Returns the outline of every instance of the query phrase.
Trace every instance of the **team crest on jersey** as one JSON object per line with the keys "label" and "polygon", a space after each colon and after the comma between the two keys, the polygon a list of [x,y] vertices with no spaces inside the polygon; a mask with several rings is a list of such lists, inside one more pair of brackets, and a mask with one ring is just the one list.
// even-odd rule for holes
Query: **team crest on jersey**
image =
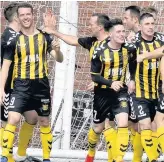
{"label": "team crest on jersey", "polygon": [[48,99],[41,99],[42,105],[42,109],[43,111],[47,111],[49,107],[50,100]]}
{"label": "team crest on jersey", "polygon": [[121,101],[121,106],[122,108],[126,108],[127,106],[127,101]]}
{"label": "team crest on jersey", "polygon": [[48,109],[48,104],[43,104],[42,107],[43,111],[47,111]]}

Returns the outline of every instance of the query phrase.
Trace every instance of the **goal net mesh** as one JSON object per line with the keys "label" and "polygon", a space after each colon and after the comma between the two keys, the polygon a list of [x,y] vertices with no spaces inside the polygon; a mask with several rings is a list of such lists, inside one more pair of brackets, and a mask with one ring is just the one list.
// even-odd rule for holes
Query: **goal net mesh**
{"label": "goal net mesh", "polygon": [[[91,81],[90,72],[90,65],[89,52],[79,46],[76,50],[76,56],[75,75],[74,86],[73,103],[73,107],[71,125],[71,141],[70,146],[71,150],[87,150],[88,146],[87,141],[87,134],[89,129],[91,125],[92,118],[93,98],[93,93],[86,90],[88,85]],[[107,14],[111,18],[117,17],[122,18],[125,7],[132,5],[137,5],[141,7],[153,6],[158,9],[157,26],[157,31],[162,33],[164,30],[164,24],[163,26],[164,18],[164,1],[134,1],[136,2],[128,1],[98,1],[100,2],[92,1],[78,1],[78,24],[72,24],[78,31],[78,37],[84,37],[90,34],[87,27],[88,25],[88,21],[92,13],[103,13]],[[51,9],[56,16],[57,20],[57,29],[60,22],[59,22],[60,14],[60,9],[61,5],[60,1],[28,1],[34,8],[35,19],[37,26],[41,26],[43,21],[42,19],[42,15],[47,9]],[[55,61],[48,54],[49,72],[49,77],[51,92],[53,92],[54,83],[55,75]],[[29,147],[34,148],[41,148],[40,135],[38,126],[36,126],[31,142]],[[104,143],[103,135],[97,147],[97,150],[104,151],[106,150],[105,142]],[[4,18],[3,14],[1,14],[1,33],[2,33],[7,24]],[[3,8],[12,2],[9,1],[1,1],[1,13],[3,13]],[[15,146],[17,145],[18,138],[18,134],[20,126],[19,125],[18,130],[16,135]],[[131,145],[129,145],[128,152],[132,151]],[[71,23],[66,20],[65,21],[67,23]],[[20,125],[23,123],[21,121]]]}

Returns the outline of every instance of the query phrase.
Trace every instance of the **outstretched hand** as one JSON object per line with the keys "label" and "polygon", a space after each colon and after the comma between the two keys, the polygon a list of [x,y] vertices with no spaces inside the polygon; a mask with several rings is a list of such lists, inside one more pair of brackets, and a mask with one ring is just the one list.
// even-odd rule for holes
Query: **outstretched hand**
{"label": "outstretched hand", "polygon": [[57,40],[53,40],[51,44],[52,44],[52,49],[56,51],[57,54],[60,50],[60,43],[58,39]]}
{"label": "outstretched hand", "polygon": [[56,24],[56,20],[55,15],[54,16],[51,10],[49,10],[45,13],[43,13],[43,17],[44,25],[45,29],[46,27],[50,28],[55,29]]}

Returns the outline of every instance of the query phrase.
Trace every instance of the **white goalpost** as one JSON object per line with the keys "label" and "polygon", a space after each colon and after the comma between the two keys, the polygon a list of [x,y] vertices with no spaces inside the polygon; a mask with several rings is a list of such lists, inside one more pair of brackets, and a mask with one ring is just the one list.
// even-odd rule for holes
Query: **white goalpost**
{"label": "white goalpost", "polygon": [[[89,129],[92,123],[93,93],[86,90],[87,85],[91,82],[90,73],[90,69],[89,52],[81,47],[75,47],[68,45],[64,42],[60,40],[60,48],[63,53],[64,57],[63,63],[57,63],[48,55],[49,65],[49,78],[52,95],[52,102],[51,125],[54,138],[53,141],[51,156],[52,161],[65,162],[83,162],[86,157],[88,148],[87,135]],[[124,7],[132,5],[143,5],[138,2],[134,3],[130,1],[118,3],[118,7],[112,8],[116,2],[104,1],[100,2],[94,1],[49,1],[41,2],[43,1],[27,1],[34,6],[37,19],[37,25],[39,26],[42,22],[42,13],[49,7],[57,17],[57,27],[60,32],[65,34],[84,37],[88,36],[87,23],[92,13],[97,12],[108,14],[112,18],[119,12],[120,17],[122,16],[120,11],[123,11]],[[39,130],[39,126],[37,126],[34,133],[30,146],[27,150],[27,155],[42,159],[42,153]],[[108,162],[105,141],[102,135],[98,144],[95,158],[95,162]],[[159,8],[160,15],[162,15],[162,11],[164,7],[164,2],[147,2],[151,5],[155,5],[156,8]],[[125,158],[125,162],[131,162],[133,155],[130,143]],[[164,31],[163,26],[158,19],[158,25],[161,33]],[[18,133],[17,132],[14,153],[17,149]],[[164,156],[160,156],[159,161],[164,162]],[[147,156],[144,153],[143,158],[143,162],[146,161]],[[6,1],[1,2],[2,9],[5,5]],[[113,13],[109,12],[113,10]],[[111,7],[106,7],[108,5]]]}
{"label": "white goalpost", "polygon": [[[57,64],[56,67],[55,81],[54,98],[53,102],[54,104],[52,108],[52,118],[51,122],[55,121],[53,120],[56,115],[56,110],[58,110],[59,106],[59,105],[62,101],[64,98],[64,102],[62,106],[62,111],[59,116],[59,121],[57,120],[56,126],[54,129],[54,133],[63,131],[64,133],[62,140],[60,141],[60,145],[58,148],[64,149],[68,149],[70,148],[70,144],[71,124],[72,111],[73,99],[74,77],[75,63],[76,48],[68,45],[62,41],[61,42],[61,50],[64,56],[64,62],[61,64]],[[77,34],[77,29],[72,26],[71,24],[77,24],[78,16],[78,6],[76,1],[70,2],[63,1],[61,2],[60,15],[61,19],[60,17],[59,31],[65,34],[68,34],[76,36]],[[71,23],[69,24],[64,20],[66,20]],[[57,106],[55,105],[58,104]]]}

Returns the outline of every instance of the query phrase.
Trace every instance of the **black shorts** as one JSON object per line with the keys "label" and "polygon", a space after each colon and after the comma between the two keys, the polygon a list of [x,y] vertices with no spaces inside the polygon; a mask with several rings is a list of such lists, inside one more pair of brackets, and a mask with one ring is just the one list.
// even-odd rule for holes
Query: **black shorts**
{"label": "black shorts", "polygon": [[110,121],[114,121],[115,119],[115,117],[113,113],[111,112],[112,113],[108,113],[106,118],[110,119],[108,120]]}
{"label": "black shorts", "polygon": [[13,93],[12,91],[9,107],[9,109],[7,110],[17,112],[21,114],[22,114],[27,111],[35,110],[38,114],[40,116],[49,116],[50,112],[51,103],[50,96],[50,91],[49,82],[47,77],[46,77],[42,79],[29,80],[31,79],[18,79],[18,78],[14,80],[14,86]]}
{"label": "black shorts", "polygon": [[155,116],[157,107],[158,101],[157,99],[152,99],[140,98],[132,97],[132,101],[131,101],[134,107],[134,114],[136,117],[137,122],[144,119],[148,118],[152,119],[150,120],[153,121]]}
{"label": "black shorts", "polygon": [[164,94],[162,93],[159,94],[159,99],[157,109],[157,111],[164,114]]}
{"label": "black shorts", "polygon": [[8,109],[10,98],[12,91],[13,90],[9,90],[5,91],[6,95],[5,94],[5,99],[3,103],[3,105],[1,105],[1,120],[6,122],[8,119]]}
{"label": "black shorts", "polygon": [[134,106],[133,102],[132,97],[135,97],[133,95],[135,94],[131,94],[129,97],[129,120],[134,123],[135,123],[139,122],[137,120],[136,114],[135,116]]}
{"label": "black shorts", "polygon": [[94,91],[93,112],[93,122],[96,123],[101,123],[105,121],[105,119],[109,113],[114,115],[114,116],[118,114],[123,112],[128,113],[129,113],[128,96],[127,90],[126,88],[122,90],[119,92],[115,92],[115,91],[111,89],[107,89],[95,88]]}

